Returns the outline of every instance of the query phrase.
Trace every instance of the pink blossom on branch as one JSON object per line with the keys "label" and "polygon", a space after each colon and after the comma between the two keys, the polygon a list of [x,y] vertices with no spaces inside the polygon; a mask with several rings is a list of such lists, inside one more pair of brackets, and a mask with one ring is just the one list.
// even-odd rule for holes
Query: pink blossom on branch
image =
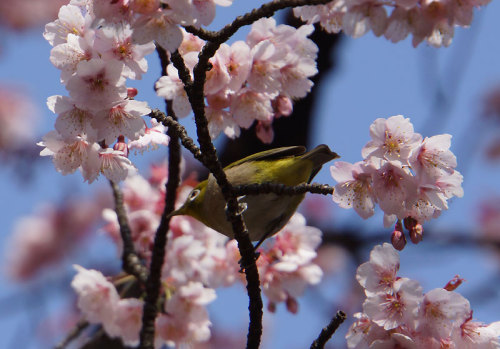
{"label": "pink blossom on branch", "polygon": [[[292,100],[306,96],[313,84],[310,78],[317,73],[316,65],[317,47],[307,36],[312,33],[313,27],[308,25],[303,26],[298,29],[285,25],[277,25],[274,19],[265,18],[254,22],[245,42],[239,40],[231,45],[222,44],[210,61],[212,67],[208,72],[204,90],[207,103],[206,111],[211,138],[215,138],[222,132],[232,139],[240,135],[240,128],[247,129],[257,122],[257,137],[266,142],[271,142],[273,138],[272,125],[274,118],[290,115],[292,108]],[[160,78],[155,86],[159,96],[171,101],[174,111],[178,117],[187,116],[191,111],[184,87],[173,64],[168,64],[167,75]],[[192,35],[184,32],[184,38],[179,51],[182,55],[190,72],[196,63],[198,53],[204,43]]]}
{"label": "pink blossom on branch", "polygon": [[294,14],[310,24],[319,23],[328,33],[336,33],[342,30],[348,35],[357,38],[371,30],[377,36],[384,36],[392,42],[397,42],[406,38],[411,33],[413,37],[412,42],[413,46],[417,46],[425,39],[429,45],[437,47],[450,45],[454,34],[454,27],[468,27],[472,21],[474,8],[487,5],[490,0],[482,1],[469,0],[460,2],[449,0],[444,1],[426,0],[393,0],[389,1],[373,0],[360,1],[356,0],[334,0],[324,5],[294,7]]}
{"label": "pink blossom on branch", "polygon": [[33,141],[35,127],[38,120],[38,112],[37,108],[27,95],[24,89],[9,85],[8,86],[3,84],[0,88],[0,152],[6,155],[17,150],[24,148]]}
{"label": "pink blossom on branch", "polygon": [[40,274],[43,270],[60,262],[78,247],[82,245],[86,237],[90,234],[90,230],[99,219],[100,207],[96,202],[85,199],[79,198],[77,199],[68,199],[58,206],[52,205],[45,205],[37,209],[34,214],[22,218],[17,221],[10,240],[7,245],[7,274],[17,281],[23,281],[31,279]]}
{"label": "pink blossom on branch", "polygon": [[[422,239],[422,223],[439,216],[442,211],[448,209],[448,201],[454,197],[463,197],[462,185],[463,177],[455,168],[457,164],[456,158],[450,150],[452,136],[445,134],[423,139],[421,135],[415,132],[409,118],[398,115],[387,119],[379,118],[370,126],[371,139],[362,150],[363,161],[353,164],[338,162],[331,167],[331,175],[337,182],[332,199],[343,208],[354,208],[361,217],[366,219],[374,214],[374,207],[377,203],[384,213],[384,225],[401,224],[401,221],[412,222],[411,229],[405,226],[410,232],[410,238],[415,244]],[[397,235],[393,235],[393,243],[401,249],[405,244],[402,228],[395,230]]]}
{"label": "pink blossom on branch", "polygon": [[[370,255],[370,261],[361,265],[357,271],[356,277],[365,291],[367,297],[363,305],[363,313],[354,314],[357,320],[350,328],[346,336],[348,348],[422,348],[438,349],[447,348],[499,348],[500,321],[487,325],[472,321],[472,313],[469,302],[458,293],[441,288],[435,289],[423,294],[422,288],[417,281],[399,277],[396,274],[399,267],[399,257],[397,252],[390,244],[386,243],[381,246],[375,246]],[[372,270],[378,265],[383,267],[388,273],[378,273],[379,277],[373,277]],[[372,282],[366,282],[370,277]],[[384,286],[379,288],[377,284]]]}

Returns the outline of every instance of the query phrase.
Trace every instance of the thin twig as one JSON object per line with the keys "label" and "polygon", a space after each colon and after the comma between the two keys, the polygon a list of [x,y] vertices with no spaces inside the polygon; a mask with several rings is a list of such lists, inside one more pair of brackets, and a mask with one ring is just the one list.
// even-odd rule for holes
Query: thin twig
{"label": "thin twig", "polygon": [[274,193],[280,195],[292,195],[303,194],[307,192],[318,194],[327,195],[332,195],[334,191],[334,188],[328,185],[315,183],[307,184],[306,183],[294,186],[288,186],[283,184],[277,183],[266,182],[264,183],[258,183],[245,185],[235,186],[234,190],[237,196],[246,195],[256,195],[261,194]]}
{"label": "thin twig", "polygon": [[247,283],[247,291],[249,298],[249,327],[247,337],[247,348],[259,348],[261,339],[262,329],[263,304],[261,294],[259,276],[255,261],[254,249],[249,237],[232,185],[230,184],[218,158],[208,130],[208,121],[205,115],[204,86],[206,79],[206,73],[209,66],[208,59],[212,57],[220,43],[216,44],[209,42],[203,47],[198,63],[193,70],[193,83],[185,87],[195,118],[198,140],[204,159],[204,165],[208,168],[215,178],[227,203],[226,209],[227,219],[231,223],[235,239],[237,240],[242,262],[245,272]]}
{"label": "thin twig", "polygon": [[190,72],[185,63],[183,58],[177,50],[171,55],[171,61],[176,69],[177,69],[179,78],[183,82],[184,86],[186,86],[192,83]]}
{"label": "thin twig", "polygon": [[184,147],[191,152],[196,159],[203,163],[204,159],[200,150],[195,144],[192,138],[189,137],[184,127],[177,121],[173,117],[169,116],[157,109],[153,109],[149,116],[155,119],[161,123],[165,126],[169,128],[173,128],[175,132],[180,139]]}
{"label": "thin twig", "polygon": [[120,229],[121,238],[123,243],[122,264],[122,269],[128,273],[135,276],[143,285],[146,282],[148,275],[147,269],[143,265],[135,252],[131,234],[131,230],[128,221],[123,201],[123,195],[118,185],[112,181],[110,181],[111,187],[112,188],[115,205],[115,211],[117,215],[118,222]]}
{"label": "thin twig", "polygon": [[70,343],[77,338],[82,332],[85,329],[89,326],[89,322],[83,319],[80,319],[75,326],[60,343],[55,346],[54,349],[63,349]]}
{"label": "thin twig", "polygon": [[316,340],[312,344],[310,348],[313,349],[322,349],[338,328],[346,319],[346,314],[342,311],[338,311],[335,316],[326,327],[324,327]]}
{"label": "thin twig", "polygon": [[249,25],[258,20],[265,17],[269,17],[273,16],[275,12],[282,9],[310,5],[316,5],[325,4],[332,1],[330,0],[275,0],[265,4],[260,7],[250,12],[236,18],[235,20],[218,31],[209,31],[202,28],[197,28],[193,26],[186,26],[184,27],[186,31],[195,35],[204,40],[215,42],[226,42],[241,26]]}
{"label": "thin twig", "polygon": [[[140,333],[140,349],[153,349],[155,340],[155,320],[158,312],[157,305],[160,293],[161,285],[161,272],[166,252],[167,236],[170,220],[169,214],[175,209],[175,204],[180,178],[180,172],[181,150],[179,139],[175,128],[169,126],[167,133],[170,138],[169,145],[168,176],[166,185],[165,206],[155,236],[150,267],[150,273],[146,283],[146,295],[143,308],[142,327]],[[158,48],[160,58],[167,57],[162,48]],[[162,66],[165,67],[167,62],[162,59]],[[168,103],[166,108],[169,109]],[[171,110],[168,111],[173,114]]]}

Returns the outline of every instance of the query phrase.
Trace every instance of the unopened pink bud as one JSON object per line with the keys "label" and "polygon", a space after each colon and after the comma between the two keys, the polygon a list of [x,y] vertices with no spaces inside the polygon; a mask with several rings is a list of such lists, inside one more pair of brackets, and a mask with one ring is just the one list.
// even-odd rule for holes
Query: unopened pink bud
{"label": "unopened pink bud", "polygon": [[138,90],[135,88],[129,88],[131,87],[127,88],[127,97],[131,99],[132,99],[138,94]]}
{"label": "unopened pink bud", "polygon": [[459,277],[459,275],[455,275],[454,278],[449,281],[444,287],[445,290],[449,291],[453,291],[457,289],[465,280],[465,279]]}
{"label": "unopened pink bud", "polygon": [[404,221],[404,226],[407,230],[411,231],[415,226],[417,223],[417,222],[414,218],[410,217],[406,217],[403,221]]}
{"label": "unopened pink bud", "polygon": [[410,237],[411,241],[415,244],[418,244],[423,238],[423,228],[421,224],[416,224],[413,229],[410,230]]}
{"label": "unopened pink bud", "polygon": [[269,302],[267,308],[269,312],[274,313],[276,312],[276,303],[272,302]]}
{"label": "unopened pink bud", "polygon": [[398,230],[394,230],[392,233],[391,238],[391,242],[393,246],[396,250],[401,251],[403,250],[406,244],[406,239],[403,232]]}
{"label": "unopened pink bud", "polygon": [[288,297],[286,301],[286,304],[287,310],[293,314],[296,314],[298,311],[298,303],[296,299],[292,297]]}
{"label": "unopened pink bud", "polygon": [[113,149],[118,151],[122,151],[125,157],[128,157],[129,152],[128,145],[126,144],[123,136],[119,136],[117,141],[113,147]]}
{"label": "unopened pink bud", "polygon": [[288,97],[280,95],[273,101],[273,105],[276,115],[276,117],[283,116],[288,116],[292,113],[293,109],[293,105],[292,100]]}

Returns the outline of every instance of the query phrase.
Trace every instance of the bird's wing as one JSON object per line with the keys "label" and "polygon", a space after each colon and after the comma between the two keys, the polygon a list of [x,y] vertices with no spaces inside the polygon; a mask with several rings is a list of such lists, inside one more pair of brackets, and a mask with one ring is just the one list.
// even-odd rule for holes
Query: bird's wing
{"label": "bird's wing", "polygon": [[284,147],[272,149],[254,154],[234,162],[227,166],[225,169],[226,170],[246,162],[252,161],[269,160],[274,160],[283,158],[291,156],[296,156],[304,154],[306,152],[306,148],[302,146],[290,146],[288,147]]}

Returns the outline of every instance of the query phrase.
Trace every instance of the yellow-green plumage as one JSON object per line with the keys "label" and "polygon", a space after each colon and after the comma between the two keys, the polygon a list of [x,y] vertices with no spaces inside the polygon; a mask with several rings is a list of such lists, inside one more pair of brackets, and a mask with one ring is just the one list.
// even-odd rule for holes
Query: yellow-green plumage
{"label": "yellow-green plumage", "polygon": [[[331,152],[327,145],[320,145],[309,152],[305,152],[305,148],[300,146],[278,148],[254,154],[233,163],[224,168],[227,177],[233,186],[260,183],[279,183],[291,186],[310,182],[321,168],[323,164],[338,157],[337,153]],[[289,220],[306,194],[280,196],[273,193],[268,194],[248,195],[238,200],[247,204],[247,209],[242,213],[251,240],[256,241],[273,235],[281,229]],[[225,211],[225,202],[214,177],[210,175],[208,179],[200,183],[193,190],[182,207],[172,213],[172,215],[190,215],[206,225],[223,234],[232,238],[233,234],[231,224],[227,221]]]}

